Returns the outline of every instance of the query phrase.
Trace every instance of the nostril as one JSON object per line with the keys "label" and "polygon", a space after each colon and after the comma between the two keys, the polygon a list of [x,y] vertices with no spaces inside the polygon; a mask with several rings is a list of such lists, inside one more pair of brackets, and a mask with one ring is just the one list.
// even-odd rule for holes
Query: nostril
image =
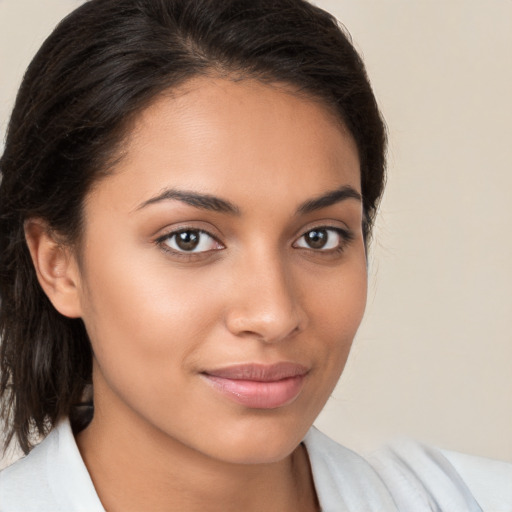
{"label": "nostril", "polygon": [[230,311],[226,318],[226,323],[228,330],[238,337],[252,337],[266,343],[275,343],[292,337],[298,334],[303,328],[304,322],[302,318],[303,315],[297,314],[296,310],[285,313],[275,311],[271,313],[267,312],[238,308]]}

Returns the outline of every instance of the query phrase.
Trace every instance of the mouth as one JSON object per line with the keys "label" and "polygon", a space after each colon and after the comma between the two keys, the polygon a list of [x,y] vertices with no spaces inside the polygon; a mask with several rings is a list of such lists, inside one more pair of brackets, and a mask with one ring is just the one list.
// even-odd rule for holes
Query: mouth
{"label": "mouth", "polygon": [[302,389],[304,381],[309,371],[306,367],[294,363],[283,362],[272,365],[252,364],[237,365],[206,371],[201,374],[213,388],[235,403],[254,409],[275,409],[292,403],[299,395]]}

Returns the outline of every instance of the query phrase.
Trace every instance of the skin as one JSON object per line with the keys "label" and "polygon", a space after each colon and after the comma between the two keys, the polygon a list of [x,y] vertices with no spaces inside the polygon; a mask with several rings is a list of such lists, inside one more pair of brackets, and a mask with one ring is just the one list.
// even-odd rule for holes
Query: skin
{"label": "skin", "polygon": [[[76,439],[101,501],[108,511],[310,511],[318,509],[306,451],[300,443],[337,383],[363,314],[366,298],[366,263],[360,200],[352,196],[309,211],[299,206],[344,187],[360,193],[359,159],[354,139],[324,104],[299,95],[286,85],[264,85],[255,81],[197,78],[157,100],[139,116],[125,144],[125,154],[111,175],[97,183],[85,201],[85,229],[80,260],[57,243],[37,219],[26,226],[27,238],[42,286],[60,312],[83,319],[94,351],[93,375],[95,414],[91,424]],[[216,390],[202,375],[209,369],[244,363],[271,364],[282,361],[302,364],[307,370],[299,394],[287,405],[264,409],[243,406]],[[155,200],[165,189],[212,195],[229,202],[237,210],[236,214],[197,207],[175,198]],[[200,252],[177,251],[176,229],[202,230]],[[312,248],[303,235],[323,226],[331,248]]]}

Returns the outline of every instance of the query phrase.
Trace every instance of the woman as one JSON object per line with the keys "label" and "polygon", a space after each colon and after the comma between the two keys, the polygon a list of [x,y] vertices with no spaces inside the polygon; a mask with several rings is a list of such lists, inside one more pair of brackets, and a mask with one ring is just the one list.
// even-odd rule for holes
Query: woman
{"label": "woman", "polygon": [[[1,163],[0,215],[1,335],[1,392],[9,443],[14,437],[29,455],[0,474],[0,510],[201,510],[288,511],[391,510],[419,503],[405,479],[396,487],[388,465],[377,464],[387,486],[366,461],[310,428],[338,380],[363,313],[366,295],[366,248],[384,181],[385,130],[360,58],[331,15],[301,0],[90,0],[62,22],[41,48],[28,70],[16,102]],[[480,509],[449,464],[442,472],[454,486],[450,496],[467,511]],[[32,450],[36,436],[47,438]]]}

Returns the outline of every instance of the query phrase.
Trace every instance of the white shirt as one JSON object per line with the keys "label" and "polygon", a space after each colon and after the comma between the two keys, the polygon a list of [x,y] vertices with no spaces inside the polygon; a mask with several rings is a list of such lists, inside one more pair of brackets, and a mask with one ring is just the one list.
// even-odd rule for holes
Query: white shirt
{"label": "white shirt", "polygon": [[512,512],[512,464],[428,447],[411,441],[401,441],[379,452],[369,459],[385,483],[400,510],[407,510],[417,512],[443,511],[450,512]]}
{"label": "white shirt", "polygon": [[[512,487],[508,496],[506,489],[508,481],[512,482],[512,465],[455,454],[445,456],[439,451],[428,449],[414,443],[405,444],[382,452],[373,458],[370,463],[358,455],[336,443],[313,427],[304,439],[310,462],[317,495],[323,512],[420,512],[427,511],[464,512],[512,512]],[[0,512],[105,512],[78,449],[68,421],[62,421],[29,455],[0,472]],[[480,508],[471,491],[488,505],[496,508]],[[470,479],[469,490],[457,471]]]}

